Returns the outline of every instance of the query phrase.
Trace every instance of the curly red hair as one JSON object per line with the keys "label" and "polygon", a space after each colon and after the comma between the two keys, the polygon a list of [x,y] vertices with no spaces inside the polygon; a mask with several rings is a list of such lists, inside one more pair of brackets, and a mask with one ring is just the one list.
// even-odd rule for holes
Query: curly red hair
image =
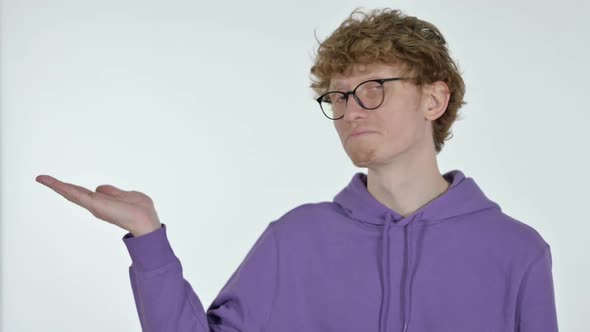
{"label": "curly red hair", "polygon": [[[331,77],[336,73],[341,74],[353,64],[379,63],[397,65],[405,74],[409,74],[414,78],[413,83],[420,87],[424,85],[438,81],[446,83],[450,91],[450,98],[445,112],[438,118],[432,122],[433,130],[433,137],[436,153],[441,151],[445,141],[452,137],[451,125],[458,119],[458,110],[464,103],[465,86],[457,66],[449,54],[446,41],[438,29],[431,23],[403,14],[400,10],[384,9],[375,9],[365,13],[356,8],[350,15],[332,34],[319,44],[314,63],[310,71],[312,82],[310,86],[318,96],[326,92],[329,86]],[[358,20],[353,16],[358,13],[362,15]]]}

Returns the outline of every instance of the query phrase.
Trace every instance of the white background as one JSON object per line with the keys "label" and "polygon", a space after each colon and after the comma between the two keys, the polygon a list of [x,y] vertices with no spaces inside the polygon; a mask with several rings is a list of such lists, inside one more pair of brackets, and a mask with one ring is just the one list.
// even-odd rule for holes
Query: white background
{"label": "white background", "polygon": [[552,247],[555,289],[560,330],[571,332],[584,331],[588,325],[584,310],[590,307],[590,269],[587,256],[590,229],[587,211],[590,161],[588,154],[589,92],[588,2],[576,1],[348,1],[344,0],[252,1],[57,1],[4,0],[1,7],[1,331],[141,331],[127,272],[131,262],[121,237],[127,232],[99,219],[34,180],[41,173],[94,190],[101,183],[144,192],[152,198],[187,278],[207,308],[267,224],[292,208],[303,203],[331,200],[357,171],[344,152],[331,122],[320,113],[309,85],[309,71],[316,46],[314,28],[319,39],[326,38],[355,7],[394,7],[437,25],[449,43],[452,56],[462,70],[467,87],[463,119],[454,125],[454,136],[439,155],[440,171],[459,169],[476,180],[487,196],[501,205],[503,211],[535,228]]}

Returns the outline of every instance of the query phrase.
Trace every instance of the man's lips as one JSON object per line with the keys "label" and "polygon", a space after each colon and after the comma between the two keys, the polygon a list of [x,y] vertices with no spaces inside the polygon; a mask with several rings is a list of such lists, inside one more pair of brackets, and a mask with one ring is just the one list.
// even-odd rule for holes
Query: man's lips
{"label": "man's lips", "polygon": [[373,133],[375,132],[369,129],[356,129],[349,134],[348,138],[354,137],[369,133]]}
{"label": "man's lips", "polygon": [[359,128],[352,131],[349,136],[352,136],[364,133],[373,132],[371,129],[363,128]]}

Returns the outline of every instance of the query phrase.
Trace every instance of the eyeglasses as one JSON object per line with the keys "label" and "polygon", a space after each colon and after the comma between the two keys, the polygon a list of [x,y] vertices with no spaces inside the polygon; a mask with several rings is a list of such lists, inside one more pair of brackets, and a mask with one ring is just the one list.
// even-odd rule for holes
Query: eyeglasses
{"label": "eyeglasses", "polygon": [[385,82],[401,80],[412,79],[407,77],[394,77],[396,78],[374,79],[362,82],[353,90],[348,92],[334,91],[327,92],[316,99],[319,104],[322,111],[325,116],[332,120],[337,120],[343,117],[345,112],[349,95],[353,95],[357,103],[363,108],[369,110],[373,110],[381,106],[384,100],[384,92],[383,85]]}

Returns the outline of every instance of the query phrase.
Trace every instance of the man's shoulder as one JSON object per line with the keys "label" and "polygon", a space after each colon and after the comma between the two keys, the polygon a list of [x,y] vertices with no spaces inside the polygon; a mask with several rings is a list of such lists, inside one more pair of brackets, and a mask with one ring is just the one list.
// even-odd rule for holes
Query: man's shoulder
{"label": "man's shoulder", "polygon": [[323,201],[319,202],[310,202],[301,204],[294,207],[287,211],[273,222],[275,229],[279,229],[285,232],[294,233],[298,231],[307,231],[311,228],[319,227],[324,222],[338,218],[341,214],[339,206],[333,202],[327,201]]}
{"label": "man's shoulder", "polygon": [[536,253],[543,251],[549,246],[537,228],[533,225],[497,209],[486,217],[481,220],[483,222],[482,235],[483,236],[503,246],[512,250],[522,250],[529,251]]}

